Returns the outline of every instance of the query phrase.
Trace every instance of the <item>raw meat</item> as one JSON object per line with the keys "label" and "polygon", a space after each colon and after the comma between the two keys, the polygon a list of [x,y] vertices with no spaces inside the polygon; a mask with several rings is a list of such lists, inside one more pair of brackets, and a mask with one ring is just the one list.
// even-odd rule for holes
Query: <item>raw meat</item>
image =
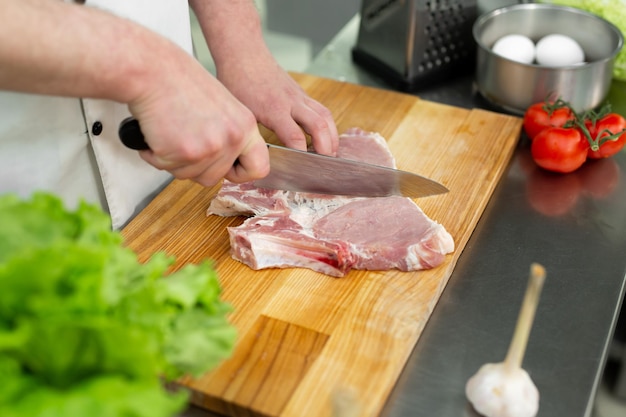
{"label": "raw meat", "polygon": [[[407,271],[433,268],[442,263],[446,255],[454,250],[454,240],[443,226],[430,219],[411,199],[400,196],[372,198],[319,195],[257,188],[252,183],[238,184],[226,181],[208,209],[208,214],[224,216],[252,215],[241,226],[228,228],[232,256],[253,269],[301,267],[338,277],[343,276],[352,269],[379,270],[397,269]],[[395,161],[384,138],[378,134],[353,128],[341,135],[338,156],[395,168]]]}

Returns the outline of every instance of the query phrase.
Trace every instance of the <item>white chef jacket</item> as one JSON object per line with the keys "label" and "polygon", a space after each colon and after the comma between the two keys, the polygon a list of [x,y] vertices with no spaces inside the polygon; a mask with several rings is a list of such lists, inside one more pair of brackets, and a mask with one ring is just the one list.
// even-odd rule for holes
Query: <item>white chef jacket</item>
{"label": "white chef jacket", "polygon": [[[104,100],[63,98],[0,91],[0,194],[11,192],[26,197],[38,190],[52,192],[61,197],[69,208],[74,208],[80,199],[98,205],[110,214],[113,228],[120,229],[171,180],[170,174],[153,167],[141,159],[137,152],[123,147],[118,136],[119,123],[130,114],[126,105]],[[131,19],[169,38],[188,52],[192,53],[188,0],[86,0],[85,6],[98,7],[120,16]]]}

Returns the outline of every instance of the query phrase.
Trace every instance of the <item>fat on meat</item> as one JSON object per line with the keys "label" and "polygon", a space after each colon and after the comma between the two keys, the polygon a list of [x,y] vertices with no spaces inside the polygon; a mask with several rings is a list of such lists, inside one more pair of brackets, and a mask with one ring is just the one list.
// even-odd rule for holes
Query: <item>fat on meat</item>
{"label": "fat on meat", "polygon": [[[434,268],[444,262],[446,254],[453,252],[455,246],[453,238],[442,225],[428,217],[412,199],[398,196],[369,198],[361,197],[334,196],[259,188],[250,183],[236,184],[225,180],[220,190],[208,208],[207,215],[232,216],[250,216],[240,226],[228,228],[232,257],[255,270],[270,268],[308,268],[331,276],[342,277],[352,269],[381,271],[394,269],[409,271]],[[337,156],[395,168],[395,160],[382,136],[377,133],[351,128],[341,135]]]}

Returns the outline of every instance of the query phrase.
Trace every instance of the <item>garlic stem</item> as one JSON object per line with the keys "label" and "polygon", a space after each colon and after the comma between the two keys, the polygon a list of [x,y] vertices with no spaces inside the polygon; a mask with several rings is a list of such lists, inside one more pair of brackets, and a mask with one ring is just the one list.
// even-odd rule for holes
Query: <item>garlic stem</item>
{"label": "garlic stem", "polygon": [[511,343],[505,359],[505,364],[507,371],[512,371],[521,367],[530,332],[546,275],[545,268],[538,263],[531,264],[529,280]]}

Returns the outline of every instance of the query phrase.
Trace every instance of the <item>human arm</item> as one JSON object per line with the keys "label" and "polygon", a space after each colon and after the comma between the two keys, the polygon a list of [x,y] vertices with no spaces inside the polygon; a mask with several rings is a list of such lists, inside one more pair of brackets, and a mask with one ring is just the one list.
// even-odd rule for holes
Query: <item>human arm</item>
{"label": "human arm", "polygon": [[236,99],[190,55],[170,41],[142,26],[97,9],[59,1],[41,0],[3,0],[0,4],[0,89],[50,95],[107,99],[128,104],[130,112],[139,120],[151,151],[142,151],[141,156],[155,167],[168,170],[178,178],[191,178],[204,185],[213,185],[223,177],[238,182],[259,178],[267,174],[269,167],[268,154],[263,140],[258,131],[254,114]]}
{"label": "human arm", "polygon": [[307,95],[293,79],[278,64],[272,56],[263,39],[260,18],[252,0],[189,0],[190,4],[197,16],[213,58],[216,64],[217,77],[239,100],[252,110],[259,122],[269,129],[275,132],[279,139],[289,147],[306,150],[306,138],[304,131],[311,136],[313,146],[319,153],[335,155],[338,144],[337,129],[330,111],[324,106]]}

